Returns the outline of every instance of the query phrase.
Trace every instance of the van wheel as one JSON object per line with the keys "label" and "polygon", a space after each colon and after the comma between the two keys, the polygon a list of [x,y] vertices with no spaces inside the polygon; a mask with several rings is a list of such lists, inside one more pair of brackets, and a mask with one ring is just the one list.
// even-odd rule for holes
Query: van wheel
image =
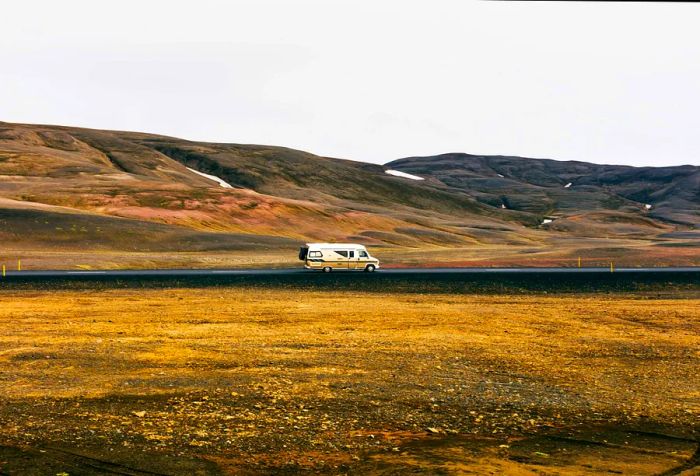
{"label": "van wheel", "polygon": [[370,273],[375,271],[375,266],[370,264],[371,265],[367,265],[365,269],[365,272],[370,272]]}
{"label": "van wheel", "polygon": [[332,270],[332,268],[327,266],[322,269],[322,271],[325,273],[330,273]]}

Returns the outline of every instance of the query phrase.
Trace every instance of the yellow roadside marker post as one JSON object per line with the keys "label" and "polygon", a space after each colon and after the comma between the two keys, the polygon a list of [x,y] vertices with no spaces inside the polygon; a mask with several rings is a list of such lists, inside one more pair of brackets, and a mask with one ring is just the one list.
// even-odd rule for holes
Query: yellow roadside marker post
{"label": "yellow roadside marker post", "polygon": [[18,259],[17,266],[17,271],[21,271],[21,259]]}
{"label": "yellow roadside marker post", "polygon": [[610,272],[613,273],[614,271],[614,266],[613,262],[610,262]]}
{"label": "yellow roadside marker post", "polygon": [[3,263],[2,268],[2,277],[5,277],[6,275],[6,267]]}
{"label": "yellow roadside marker post", "polygon": [[581,268],[581,257],[578,257],[578,268]]}

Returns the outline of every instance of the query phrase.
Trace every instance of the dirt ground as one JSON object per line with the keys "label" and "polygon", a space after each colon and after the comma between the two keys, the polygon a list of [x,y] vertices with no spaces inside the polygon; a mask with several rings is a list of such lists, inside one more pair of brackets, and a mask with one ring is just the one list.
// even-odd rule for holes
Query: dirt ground
{"label": "dirt ground", "polygon": [[[700,245],[696,239],[686,241],[600,238],[570,238],[560,237],[545,243],[533,243],[529,246],[507,245],[484,245],[461,247],[427,246],[415,248],[393,246],[369,246],[370,253],[379,259],[384,268],[411,267],[578,267],[580,258],[580,266],[608,268],[611,262],[617,267],[700,266]],[[0,252],[0,264],[11,270],[17,269],[18,259],[23,270],[52,269],[142,269],[175,268],[271,268],[299,267],[303,264],[297,259],[299,248],[295,246],[260,250],[188,252],[175,250],[155,252],[49,249],[39,246],[22,249],[3,248]]]}
{"label": "dirt ground", "polygon": [[0,475],[165,474],[274,474],[303,472],[366,474],[700,474],[700,294],[660,299],[647,295],[493,295],[372,293],[242,287],[194,289],[2,290],[0,303]]}

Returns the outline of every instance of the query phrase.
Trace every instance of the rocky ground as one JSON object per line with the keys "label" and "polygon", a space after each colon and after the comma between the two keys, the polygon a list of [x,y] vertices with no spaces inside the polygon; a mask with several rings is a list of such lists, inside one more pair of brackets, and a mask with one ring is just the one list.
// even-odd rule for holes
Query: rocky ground
{"label": "rocky ground", "polygon": [[576,474],[699,474],[700,356],[700,295],[692,291],[661,299],[648,294],[488,295],[397,293],[231,287],[195,289],[3,290],[0,302],[0,474],[270,474],[307,472],[365,474],[441,473]]}

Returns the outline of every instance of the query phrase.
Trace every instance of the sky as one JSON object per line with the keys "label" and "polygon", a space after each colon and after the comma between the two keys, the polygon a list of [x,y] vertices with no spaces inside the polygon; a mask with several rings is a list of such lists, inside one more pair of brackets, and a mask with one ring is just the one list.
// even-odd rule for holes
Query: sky
{"label": "sky", "polygon": [[262,0],[132,1],[25,0],[3,4],[0,43],[0,121],[65,125],[159,133],[192,140],[280,145],[328,156],[380,163],[404,157],[454,152],[509,155],[632,165],[700,164],[700,5],[689,3],[607,3],[423,1]]}

